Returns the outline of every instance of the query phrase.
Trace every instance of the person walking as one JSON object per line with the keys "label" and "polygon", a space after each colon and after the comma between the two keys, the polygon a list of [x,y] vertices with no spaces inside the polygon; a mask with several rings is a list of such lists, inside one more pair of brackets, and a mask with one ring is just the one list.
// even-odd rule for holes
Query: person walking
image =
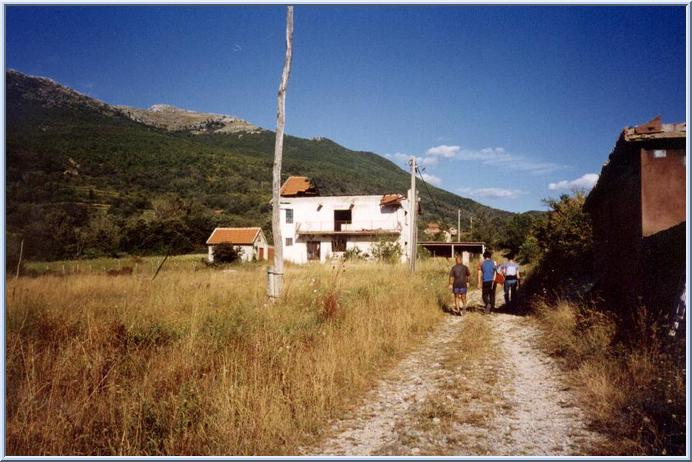
{"label": "person walking", "polygon": [[501,267],[501,272],[504,277],[504,296],[506,305],[511,306],[515,304],[516,300],[516,292],[519,286],[521,277],[520,274],[520,266],[514,261],[514,257],[511,253],[508,257],[508,261]]}
{"label": "person walking", "polygon": [[491,259],[492,253],[487,250],[483,254],[484,259],[480,264],[478,270],[478,286],[482,288],[482,298],[486,314],[495,308],[495,288],[496,290],[495,280],[497,269],[496,263]]}
{"label": "person walking", "polygon": [[460,314],[465,307],[466,303],[466,297],[468,281],[470,274],[468,267],[463,264],[461,255],[457,254],[455,259],[456,263],[452,268],[449,274],[449,288],[454,295],[455,309],[456,314]]}

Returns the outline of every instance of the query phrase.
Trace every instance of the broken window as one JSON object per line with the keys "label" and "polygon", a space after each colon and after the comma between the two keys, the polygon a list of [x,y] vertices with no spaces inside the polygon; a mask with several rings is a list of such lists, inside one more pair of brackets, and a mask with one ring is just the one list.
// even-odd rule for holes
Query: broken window
{"label": "broken window", "polygon": [[352,224],[352,212],[350,208],[345,210],[334,210],[334,231],[341,231],[342,225],[347,224]]}
{"label": "broken window", "polygon": [[318,241],[309,241],[311,242],[307,242],[307,259],[310,260],[320,260],[320,242]]}
{"label": "broken window", "polygon": [[343,236],[334,236],[332,239],[332,251],[335,252],[345,252],[346,250],[347,239]]}

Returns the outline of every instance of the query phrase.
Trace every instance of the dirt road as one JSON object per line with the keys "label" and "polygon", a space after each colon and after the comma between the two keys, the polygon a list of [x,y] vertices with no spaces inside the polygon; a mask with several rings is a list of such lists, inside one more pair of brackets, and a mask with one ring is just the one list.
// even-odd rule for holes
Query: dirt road
{"label": "dirt road", "polygon": [[[573,392],[561,381],[562,374],[552,360],[536,347],[538,332],[527,318],[505,313],[483,314],[471,311],[461,317],[449,316],[428,338],[424,344],[398,364],[368,395],[361,406],[332,424],[328,438],[316,447],[303,449],[302,454],[323,455],[585,455],[601,440],[601,436],[588,431],[583,413],[575,406]],[[479,305],[479,292],[470,294],[469,306]]]}

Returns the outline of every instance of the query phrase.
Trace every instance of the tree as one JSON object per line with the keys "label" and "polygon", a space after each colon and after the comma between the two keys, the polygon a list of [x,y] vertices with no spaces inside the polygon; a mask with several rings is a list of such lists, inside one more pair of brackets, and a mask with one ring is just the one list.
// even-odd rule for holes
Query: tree
{"label": "tree", "polygon": [[500,245],[516,255],[520,252],[520,249],[530,234],[534,220],[530,215],[524,214],[518,214],[513,216],[504,228],[504,231],[500,237]]}
{"label": "tree", "polygon": [[550,258],[554,265],[585,268],[591,266],[592,248],[592,229],[590,217],[583,210],[585,199],[584,193],[578,191],[574,196],[562,195],[558,200],[550,199],[545,201],[551,209],[546,220],[537,222],[533,232],[545,258]]}
{"label": "tree", "polygon": [[552,199],[544,201],[551,209],[544,219],[535,221],[530,237],[522,248],[526,252],[531,251],[541,255],[525,289],[529,294],[541,292],[555,296],[570,296],[580,292],[588,280],[591,272],[593,252],[592,241],[592,228],[590,218],[583,210],[585,195],[578,191],[574,196],[563,195],[557,200]]}

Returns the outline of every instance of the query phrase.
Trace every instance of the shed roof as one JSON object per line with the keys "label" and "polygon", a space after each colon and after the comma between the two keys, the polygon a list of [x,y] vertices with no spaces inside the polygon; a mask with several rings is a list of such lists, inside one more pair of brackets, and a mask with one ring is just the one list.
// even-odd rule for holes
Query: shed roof
{"label": "shed roof", "polygon": [[290,176],[284,183],[281,188],[280,195],[283,196],[313,196],[320,195],[315,185],[311,182],[309,178],[302,176]]}
{"label": "shed roof", "polygon": [[206,242],[207,245],[215,245],[224,243],[240,245],[252,245],[262,231],[260,227],[246,227],[240,228],[216,227]]}

